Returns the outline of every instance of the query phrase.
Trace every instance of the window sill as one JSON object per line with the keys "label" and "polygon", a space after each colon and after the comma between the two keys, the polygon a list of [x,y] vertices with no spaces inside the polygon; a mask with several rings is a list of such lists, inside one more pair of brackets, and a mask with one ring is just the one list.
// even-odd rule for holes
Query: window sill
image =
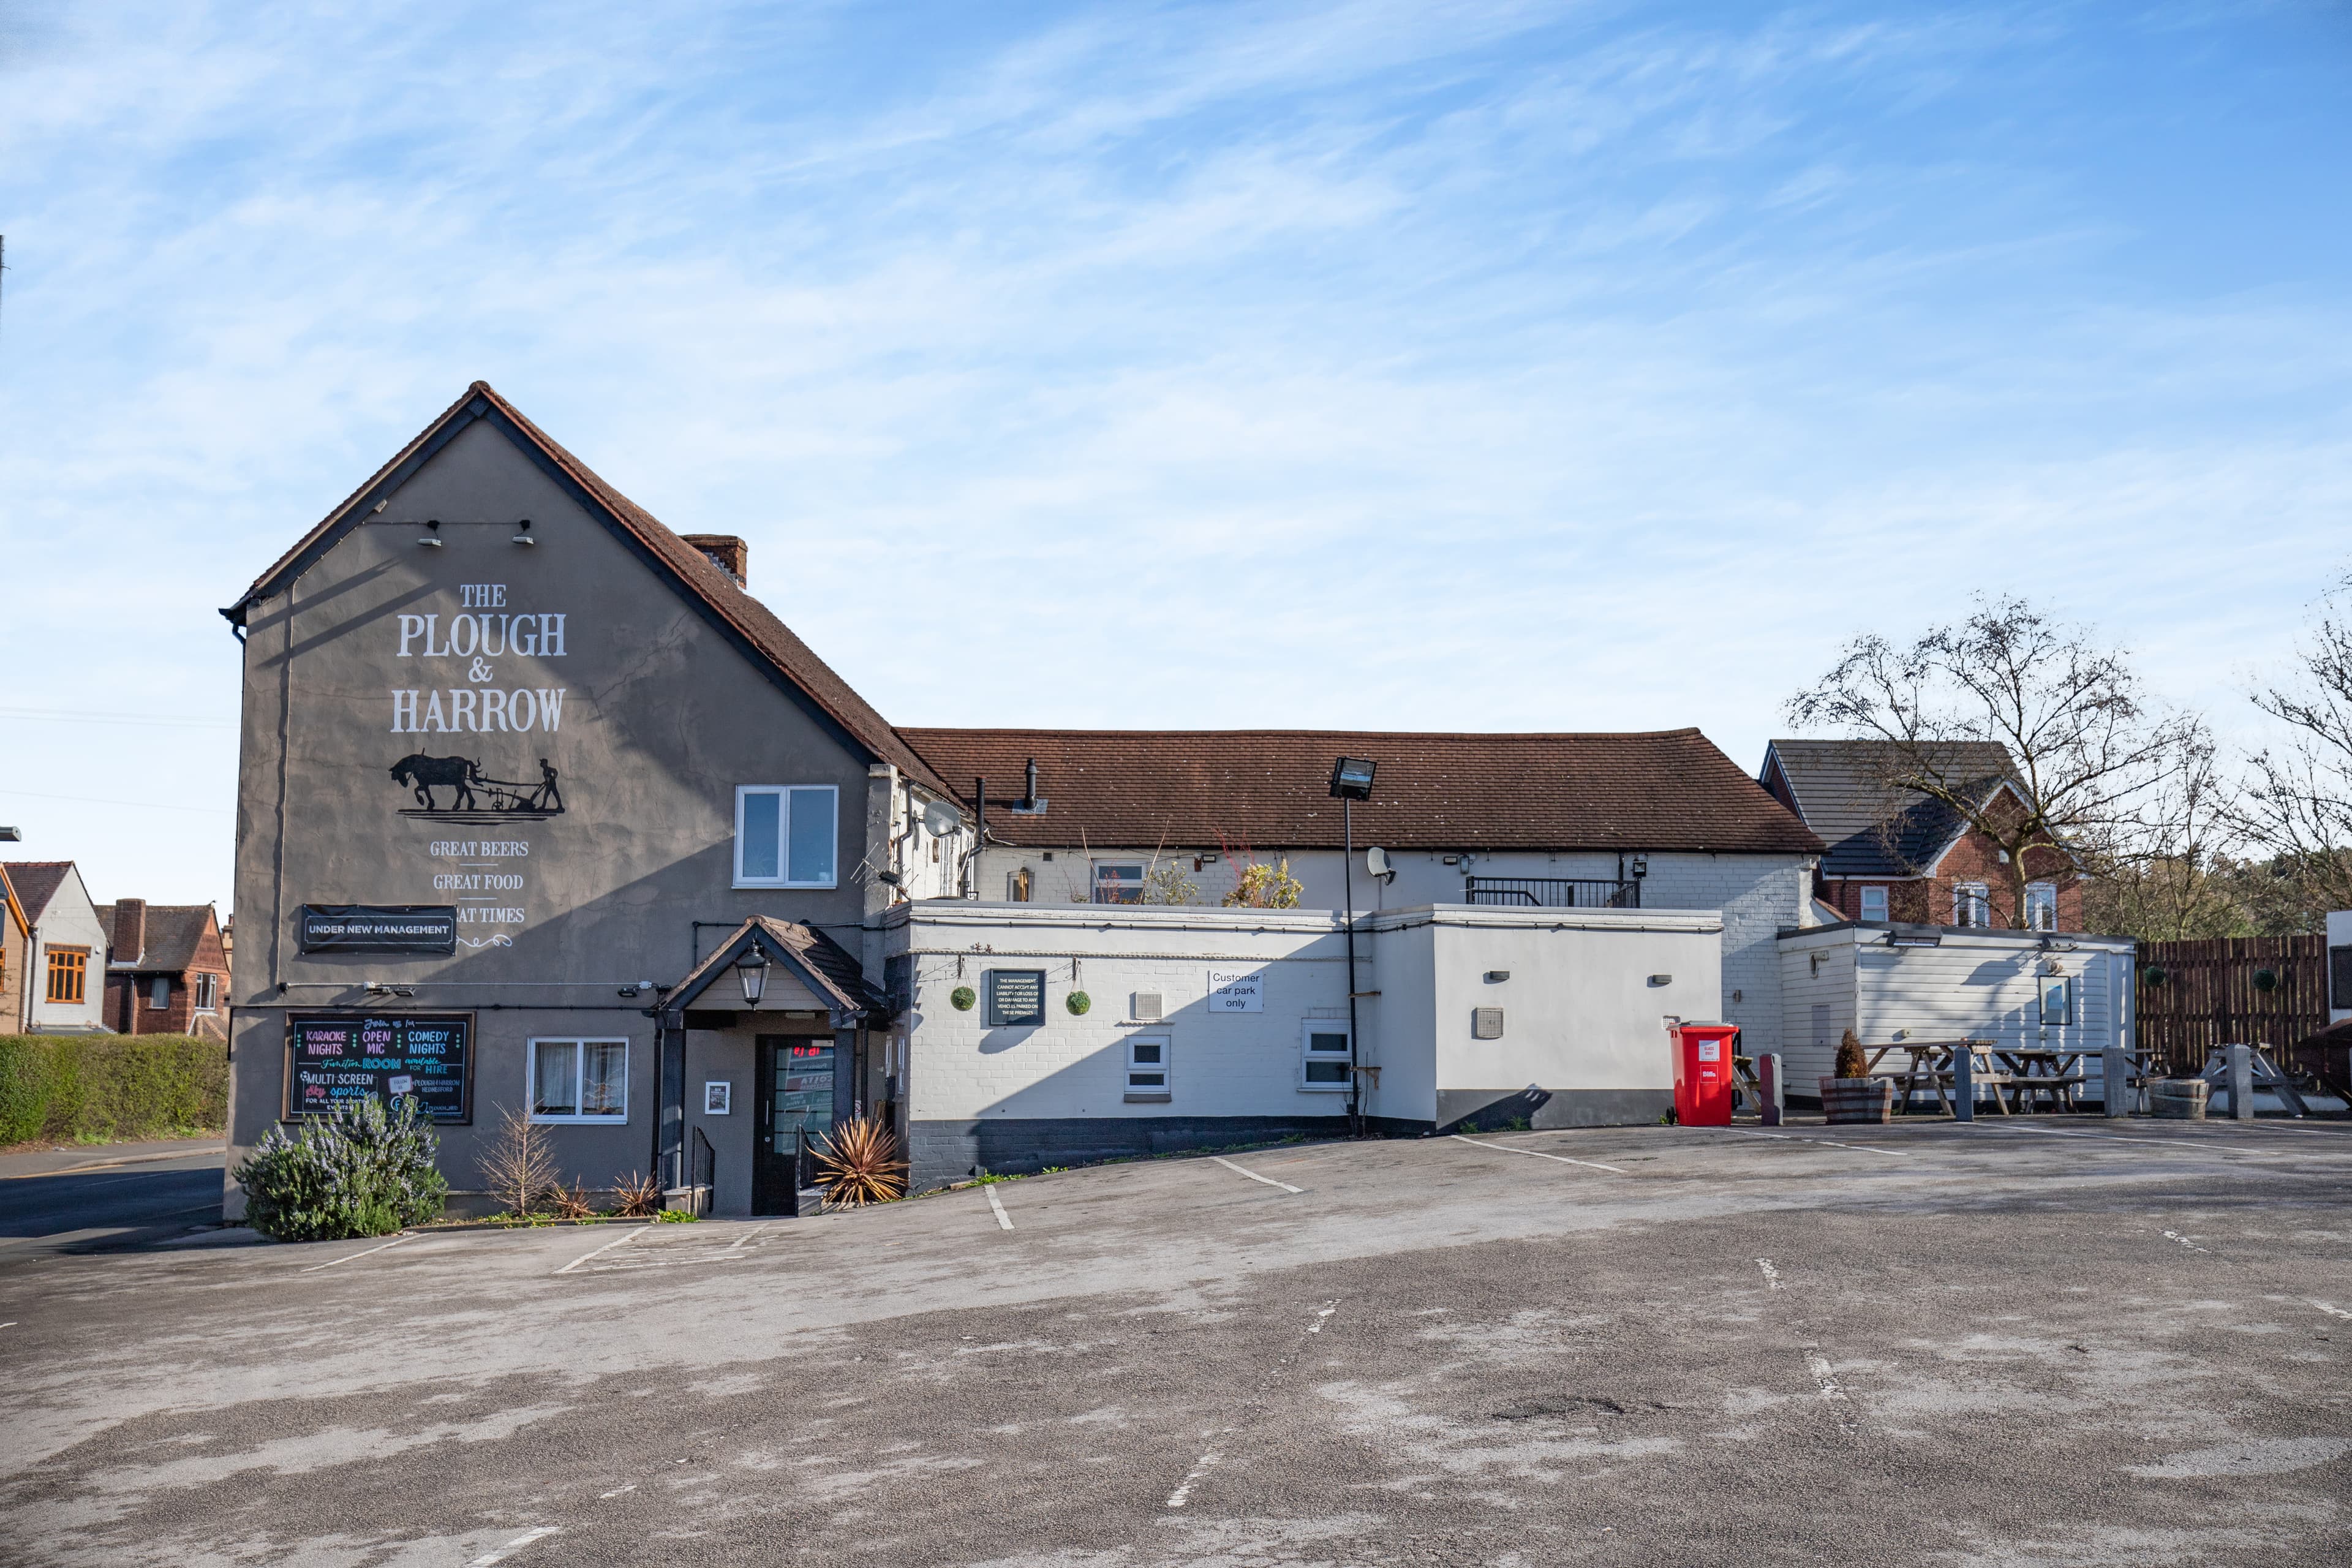
{"label": "window sill", "polygon": [[1131,1090],[1125,1093],[1124,1100],[1130,1103],[1144,1102],[1166,1103],[1172,1101],[1172,1092],[1166,1090]]}
{"label": "window sill", "polygon": [[1302,1084],[1297,1087],[1297,1092],[1306,1093],[1326,1093],[1347,1094],[1352,1086],[1343,1083],[1337,1084]]}
{"label": "window sill", "polygon": [[627,1115],[542,1115],[534,1113],[529,1120],[533,1125],[581,1125],[622,1126],[626,1124]]}

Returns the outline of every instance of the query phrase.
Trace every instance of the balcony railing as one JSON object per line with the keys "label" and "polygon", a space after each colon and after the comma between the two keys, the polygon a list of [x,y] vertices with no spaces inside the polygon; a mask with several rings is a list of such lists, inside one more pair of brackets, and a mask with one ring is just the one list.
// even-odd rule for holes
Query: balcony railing
{"label": "balcony railing", "polygon": [[1637,879],[1480,877],[1466,877],[1466,900],[1469,904],[1515,907],[1640,909],[1642,883]]}

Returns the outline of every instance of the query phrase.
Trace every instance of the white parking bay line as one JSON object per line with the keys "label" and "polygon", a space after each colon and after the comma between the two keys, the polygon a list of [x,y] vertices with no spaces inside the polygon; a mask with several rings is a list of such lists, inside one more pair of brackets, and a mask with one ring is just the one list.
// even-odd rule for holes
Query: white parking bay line
{"label": "white parking bay line", "polygon": [[306,1267],[297,1271],[307,1273],[334,1267],[356,1258],[373,1255],[416,1238],[412,1235],[403,1235],[383,1244],[318,1264]]}
{"label": "white parking bay line", "polygon": [[490,1568],[523,1547],[545,1537],[558,1532],[559,1526],[540,1526],[532,1529],[500,1546],[472,1560],[465,1568]]}
{"label": "white parking bay line", "polygon": [[1461,1134],[1454,1134],[1450,1137],[1477,1148],[1541,1158],[1622,1174],[1631,1174],[1619,1167],[1595,1162],[1583,1161],[1537,1151],[1520,1149],[1496,1143],[1486,1143]]}
{"label": "white parking bay line", "polygon": [[1749,1129],[1733,1127],[1723,1130],[1745,1135],[1762,1137],[1778,1141],[1791,1141],[1900,1156],[1912,1152],[1899,1151],[1824,1139],[1805,1138],[1800,1135],[1766,1132]]}
{"label": "white parking bay line", "polygon": [[599,1247],[589,1253],[569,1262],[555,1271],[556,1276],[568,1273],[598,1257],[630,1242],[650,1228],[650,1225],[641,1225],[616,1238]]}
{"label": "white parking bay line", "polygon": [[1296,1194],[1303,1193],[1303,1189],[1286,1183],[1262,1175],[1222,1157],[1211,1156],[1213,1162],[1249,1179]]}
{"label": "white parking bay line", "polygon": [[996,1221],[1002,1229],[1010,1231],[1014,1228],[1013,1224],[995,1192],[993,1183],[983,1185],[983,1190]]}

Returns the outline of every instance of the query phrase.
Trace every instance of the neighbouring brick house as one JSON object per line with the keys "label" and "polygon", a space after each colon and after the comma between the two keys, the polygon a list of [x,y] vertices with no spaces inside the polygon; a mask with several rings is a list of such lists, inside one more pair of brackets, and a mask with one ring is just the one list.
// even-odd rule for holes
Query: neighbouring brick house
{"label": "neighbouring brick house", "polygon": [[225,1040],[228,963],[214,906],[156,906],[129,899],[97,908],[100,920],[110,935],[105,979],[105,1024],[121,1034],[185,1034]]}
{"label": "neighbouring brick house", "polygon": [[5,865],[0,865],[0,1033],[15,1033],[23,1027],[26,997],[25,978],[31,969],[32,924],[8,878]]}
{"label": "neighbouring brick house", "polygon": [[[2005,853],[1946,805],[1885,785],[1895,760],[1891,744],[1864,741],[1779,739],[1769,742],[1758,781],[1828,844],[1816,873],[1815,896],[1844,920],[1903,921],[1966,928],[2019,927]],[[2081,876],[2071,859],[2057,851],[2032,851],[2028,858],[2028,929],[2083,931]],[[1939,762],[1948,777],[1973,778],[1984,800],[2018,799],[2012,758],[1998,742],[1966,742],[1945,747]]]}

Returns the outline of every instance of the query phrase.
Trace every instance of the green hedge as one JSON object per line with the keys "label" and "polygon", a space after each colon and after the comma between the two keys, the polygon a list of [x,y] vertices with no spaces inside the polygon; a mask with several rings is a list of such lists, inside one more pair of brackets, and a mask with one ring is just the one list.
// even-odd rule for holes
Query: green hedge
{"label": "green hedge", "polygon": [[226,1044],[185,1036],[0,1036],[0,1145],[39,1140],[60,1142],[98,1142],[190,1135],[226,1127],[228,1068]]}

